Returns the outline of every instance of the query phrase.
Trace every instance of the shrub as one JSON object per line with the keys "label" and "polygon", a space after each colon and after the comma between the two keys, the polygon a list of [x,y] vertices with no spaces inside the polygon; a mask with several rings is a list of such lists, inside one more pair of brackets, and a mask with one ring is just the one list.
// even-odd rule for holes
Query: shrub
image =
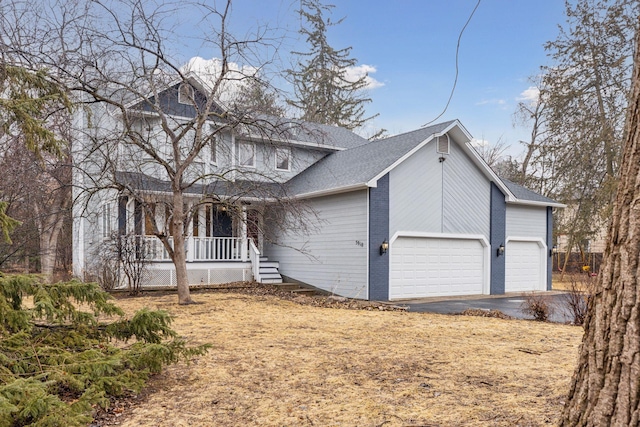
{"label": "shrub", "polygon": [[[112,297],[100,289],[97,284],[72,281],[64,283],[46,284],[37,277],[24,275],[5,276],[0,273],[0,427],[13,427],[31,425],[44,426],[86,426],[91,420],[92,405],[108,406],[109,397],[139,391],[150,375],[160,372],[164,365],[205,353],[210,346],[188,347],[170,327],[171,319],[167,312],[144,310],[139,312],[130,320],[125,318],[121,309],[114,304]],[[117,345],[132,339],[136,342],[129,346]],[[110,322],[101,322],[101,316],[117,319]]]}
{"label": "shrub", "polygon": [[553,306],[546,295],[534,293],[525,294],[525,299],[521,306],[523,313],[530,315],[537,321],[548,321],[549,319],[555,311]]}
{"label": "shrub", "polygon": [[589,302],[594,292],[596,280],[590,276],[579,275],[579,276],[574,275],[570,277],[570,284],[567,291],[562,300],[567,312],[570,322],[578,326],[583,325],[587,314]]}

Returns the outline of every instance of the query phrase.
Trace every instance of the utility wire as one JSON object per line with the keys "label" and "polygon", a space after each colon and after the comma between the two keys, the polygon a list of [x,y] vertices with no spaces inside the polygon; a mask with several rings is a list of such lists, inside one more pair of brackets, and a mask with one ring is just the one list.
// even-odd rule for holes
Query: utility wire
{"label": "utility wire", "polygon": [[465,24],[460,32],[457,43],[455,59],[455,77],[453,86],[450,95],[446,104],[442,112],[436,117],[432,120],[421,126],[426,127],[437,120],[444,115],[447,110],[449,106],[455,91],[457,84],[459,72],[459,51],[461,39],[464,32],[473,17],[481,2],[481,0],[478,1]]}

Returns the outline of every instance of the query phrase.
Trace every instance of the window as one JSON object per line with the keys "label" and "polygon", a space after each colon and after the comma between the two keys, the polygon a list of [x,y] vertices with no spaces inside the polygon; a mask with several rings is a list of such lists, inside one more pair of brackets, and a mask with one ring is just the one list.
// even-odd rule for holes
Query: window
{"label": "window", "polygon": [[248,142],[238,142],[238,165],[248,167],[255,167],[255,144]]}
{"label": "window", "polygon": [[111,208],[109,204],[105,204],[102,206],[101,221],[102,237],[106,239],[110,237],[112,229],[111,228]]}
{"label": "window", "polygon": [[210,151],[211,155],[210,157],[210,161],[213,165],[217,164],[217,151],[218,139],[219,139],[218,135],[216,135],[211,138],[210,143]]}
{"label": "window", "polygon": [[154,235],[155,213],[155,204],[151,203],[146,206],[144,210],[145,226],[145,235]]}
{"label": "window", "polygon": [[450,152],[450,142],[448,134],[444,134],[446,135],[438,136],[437,139],[437,152],[443,154],[449,154]]}
{"label": "window", "polygon": [[183,104],[190,105],[194,105],[194,91],[192,86],[186,83],[182,83],[179,87],[178,92],[178,103]]}
{"label": "window", "polygon": [[290,171],[290,163],[291,151],[289,148],[281,147],[277,147],[275,150],[275,166],[276,170]]}

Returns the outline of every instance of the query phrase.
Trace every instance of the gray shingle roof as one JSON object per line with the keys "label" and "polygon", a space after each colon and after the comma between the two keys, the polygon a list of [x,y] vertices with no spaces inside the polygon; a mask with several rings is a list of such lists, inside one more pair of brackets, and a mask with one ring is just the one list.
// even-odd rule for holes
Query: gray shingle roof
{"label": "gray shingle roof", "polygon": [[343,188],[361,184],[364,185],[429,137],[446,129],[454,121],[450,121],[375,141],[346,150],[334,153],[322,159],[298,175],[288,182],[288,193],[298,195]]}
{"label": "gray shingle roof", "polygon": [[[228,197],[234,199],[252,198],[257,199],[266,199],[282,197],[284,194],[282,185],[274,182],[267,182],[244,180],[239,180],[235,181],[216,181],[206,184],[195,184],[186,189],[185,194],[205,196],[213,196],[223,198]],[[137,172],[130,172],[118,171],[115,176],[117,184],[132,191],[149,191],[171,193],[171,183],[165,180],[153,177]]]}
{"label": "gray shingle roof", "polygon": [[517,199],[525,201],[531,201],[535,202],[557,204],[558,202],[546,197],[539,194],[526,188],[507,179],[500,177],[500,178],[507,187],[513,194]]}
{"label": "gray shingle roof", "polygon": [[259,114],[253,117],[245,116],[243,122],[246,123],[238,128],[240,134],[244,133],[258,139],[271,140],[282,140],[293,143],[298,142],[308,143],[338,149],[348,149],[367,144],[368,140],[347,129],[336,126],[306,122],[297,119],[283,118],[263,114]]}

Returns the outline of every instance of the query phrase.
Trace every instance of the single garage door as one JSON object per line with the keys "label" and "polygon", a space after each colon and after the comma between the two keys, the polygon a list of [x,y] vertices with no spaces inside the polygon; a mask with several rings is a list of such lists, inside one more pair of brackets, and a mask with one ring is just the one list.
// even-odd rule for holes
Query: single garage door
{"label": "single garage door", "polygon": [[543,283],[541,249],[537,242],[527,241],[508,241],[505,250],[506,262],[505,283],[505,292],[518,292],[538,290],[544,290],[545,287]]}
{"label": "single garage door", "polygon": [[484,271],[484,248],[480,240],[440,238],[412,237],[399,237],[393,243],[391,250],[390,282],[389,299],[413,298],[433,296],[466,295],[482,294]]}

